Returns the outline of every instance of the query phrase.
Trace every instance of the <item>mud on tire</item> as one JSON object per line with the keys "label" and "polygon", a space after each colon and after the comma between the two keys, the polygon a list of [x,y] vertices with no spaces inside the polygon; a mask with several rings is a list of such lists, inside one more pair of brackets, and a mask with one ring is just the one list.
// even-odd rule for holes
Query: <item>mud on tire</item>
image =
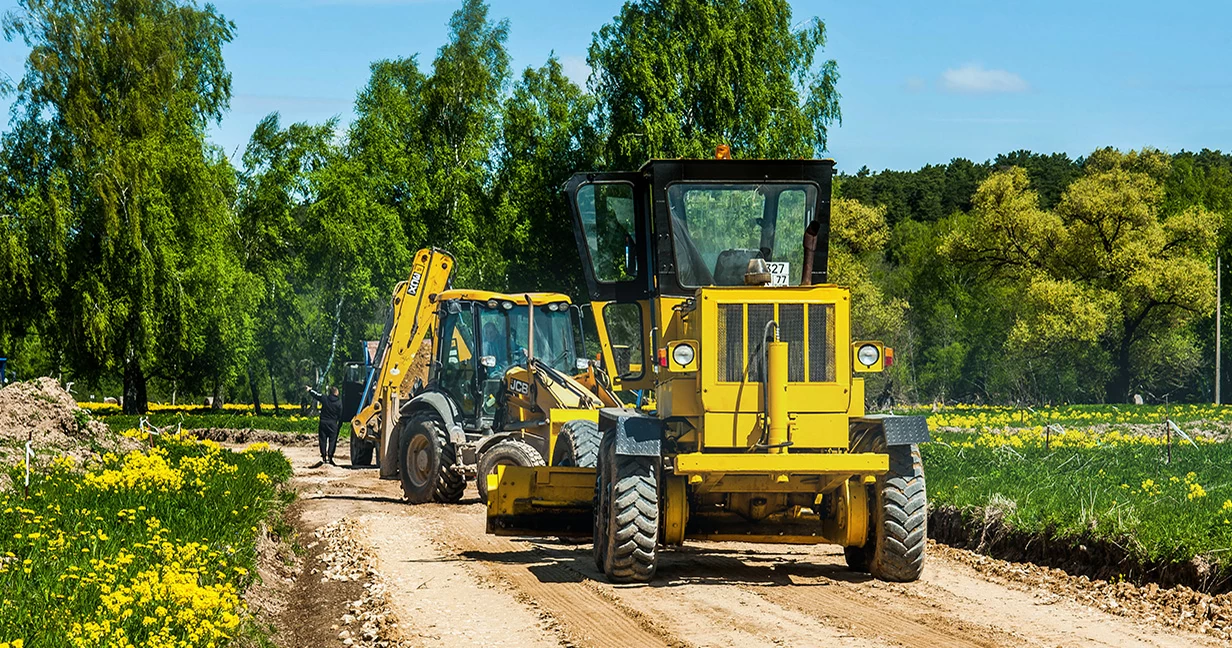
{"label": "mud on tire", "polygon": [[[927,510],[925,478],[918,445],[888,447],[884,450],[889,454],[890,469],[886,475],[878,480],[876,491],[870,499],[872,526],[868,543],[857,560],[865,561],[868,571],[877,579],[895,582],[908,582],[918,579],[923,569],[927,536]],[[857,568],[849,555],[847,564]]]}
{"label": "mud on tire", "polygon": [[527,467],[544,466],[544,460],[537,450],[528,444],[517,440],[505,440],[497,443],[484,451],[477,464],[477,487],[481,501],[486,503],[488,493],[487,476],[496,472],[497,466],[504,465]]}
{"label": "mud on tire", "polygon": [[455,450],[450,443],[443,424],[434,412],[417,412],[399,421],[399,471],[404,496],[410,503],[445,502],[457,502],[465,490],[465,477],[452,469],[456,459]]}
{"label": "mud on tire", "polygon": [[606,452],[600,463],[608,466],[608,511],[606,517],[606,539],[604,571],[611,582],[646,582],[652,579],[656,571],[659,524],[658,483],[658,457],[616,455],[615,444],[605,440]]}
{"label": "mud on tire", "polygon": [[588,420],[572,420],[564,424],[557,440],[553,465],[558,466],[593,468],[597,465],[602,437],[598,429],[597,422]]}

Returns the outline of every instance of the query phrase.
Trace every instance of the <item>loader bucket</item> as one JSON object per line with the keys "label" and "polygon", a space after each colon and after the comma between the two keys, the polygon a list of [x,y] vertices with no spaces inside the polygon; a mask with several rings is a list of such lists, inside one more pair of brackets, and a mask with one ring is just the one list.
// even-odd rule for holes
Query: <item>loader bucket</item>
{"label": "loader bucket", "polygon": [[498,466],[496,473],[488,476],[487,532],[498,535],[553,535],[565,537],[590,537],[593,532],[593,498],[596,476],[592,468]]}

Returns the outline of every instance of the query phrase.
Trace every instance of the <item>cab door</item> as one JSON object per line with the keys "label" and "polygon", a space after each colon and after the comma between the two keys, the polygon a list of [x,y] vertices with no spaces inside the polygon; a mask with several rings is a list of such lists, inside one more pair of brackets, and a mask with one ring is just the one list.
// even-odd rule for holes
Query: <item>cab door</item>
{"label": "cab door", "polygon": [[473,421],[478,414],[477,358],[474,329],[475,324],[472,304],[467,302],[451,301],[442,305],[445,312],[440,329],[441,335],[438,342],[437,375],[438,386],[456,403],[464,420]]}
{"label": "cab door", "polygon": [[566,186],[574,221],[575,234],[592,302],[594,319],[606,369],[616,390],[653,389],[654,381],[649,344],[654,332],[652,328],[651,296],[654,292],[654,275],[647,184],[641,173],[590,173],[575,175]]}

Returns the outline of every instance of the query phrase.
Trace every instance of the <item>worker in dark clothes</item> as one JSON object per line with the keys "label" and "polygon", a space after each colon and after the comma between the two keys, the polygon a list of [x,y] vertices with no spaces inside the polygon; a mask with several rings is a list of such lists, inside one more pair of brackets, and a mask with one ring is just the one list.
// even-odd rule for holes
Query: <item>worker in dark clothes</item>
{"label": "worker in dark clothes", "polygon": [[323,464],[336,465],[333,460],[339,434],[340,417],[342,405],[338,387],[329,387],[327,396],[315,391],[305,384],[305,390],[321,404],[318,432],[319,446]]}

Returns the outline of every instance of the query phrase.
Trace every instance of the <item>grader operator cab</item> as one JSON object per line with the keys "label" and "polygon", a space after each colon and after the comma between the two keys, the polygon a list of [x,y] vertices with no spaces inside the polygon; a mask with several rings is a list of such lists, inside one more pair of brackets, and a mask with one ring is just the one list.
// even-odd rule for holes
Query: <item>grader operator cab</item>
{"label": "grader operator cab", "polygon": [[618,389],[654,391],[658,409],[653,415],[629,409],[600,410],[601,444],[596,468],[506,467],[490,479],[487,530],[497,534],[592,535],[595,562],[612,581],[648,581],[655,574],[659,549],[691,539],[842,545],[850,567],[893,582],[915,580],[923,568],[925,541],[925,481],[917,444],[930,438],[924,417],[866,416],[862,372],[881,371],[890,353],[878,342],[852,342],[850,291],[826,282],[832,160],[737,161],[717,160],[651,160],[637,172],[577,174],[566,184],[603,353]]}
{"label": "grader operator cab", "polygon": [[[556,293],[506,294],[448,288],[454,259],[440,250],[420,250],[410,279],[396,289],[386,334],[376,355],[378,368],[351,426],[360,443],[373,443],[378,451],[382,477],[401,479],[405,497],[412,503],[459,501],[471,476],[493,473],[498,465],[529,466],[576,462],[575,451],[597,446],[597,411],[603,407],[620,407],[620,403],[608,388],[604,374],[578,355],[572,304],[567,296]],[[414,375],[415,367],[427,364],[426,382]],[[487,479],[478,480],[480,497],[487,496]],[[426,336],[431,340],[429,357],[424,359]]]}

